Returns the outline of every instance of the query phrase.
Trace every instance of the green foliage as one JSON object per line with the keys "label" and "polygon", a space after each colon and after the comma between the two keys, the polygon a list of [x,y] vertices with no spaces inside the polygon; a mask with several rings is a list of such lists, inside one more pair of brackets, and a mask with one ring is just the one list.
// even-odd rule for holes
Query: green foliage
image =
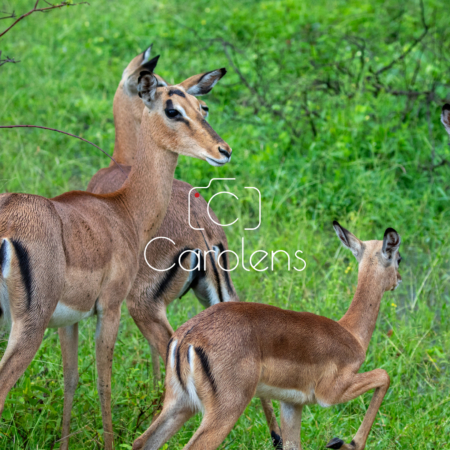
{"label": "green foliage", "polygon": [[[154,54],[162,53],[157,73],[176,83],[196,73],[226,66],[229,73],[205,99],[210,107],[212,125],[235,150],[231,164],[215,169],[200,161],[181,157],[176,176],[194,185],[203,187],[213,177],[236,177],[236,187],[255,186],[262,190],[263,218],[259,231],[245,232],[241,223],[227,230],[230,248],[241,254],[241,236],[245,237],[246,267],[252,250],[302,252],[308,267],[302,272],[288,271],[281,255],[274,272],[246,272],[240,267],[231,274],[242,300],[263,302],[297,310],[306,310],[338,319],[345,312],[354,291],[357,275],[356,261],[338,243],[330,223],[335,218],[362,239],[381,239],[386,226],[395,227],[402,237],[402,287],[384,297],[380,315],[363,370],[385,368],[391,376],[391,385],[369,437],[368,449],[447,448],[450,429],[449,350],[449,165],[433,167],[450,158],[448,137],[439,122],[440,107],[450,88],[448,6],[444,0],[427,0],[424,6],[428,35],[391,68],[376,74],[409,49],[425,30],[419,2],[393,0],[239,1],[100,1],[27,17],[0,41],[4,53],[22,62],[1,66],[1,124],[26,123],[59,128],[85,137],[111,153],[114,145],[112,99],[123,70],[128,61],[154,41]],[[83,189],[96,171],[110,162],[92,147],[63,135],[45,131],[17,129],[0,131],[0,175],[2,191],[17,191],[53,196],[71,189]],[[8,397],[0,426],[0,449],[57,449],[59,444],[63,399],[62,364],[56,330],[48,330],[38,355]],[[153,388],[147,343],[124,310],[113,366],[113,415],[117,449],[126,449],[148,425],[162,387]],[[94,351],[94,320],[82,322],[79,357],[81,377],[73,411],[71,449],[102,448],[102,424],[97,396]],[[305,448],[322,448],[334,435],[350,439],[360,424],[372,394],[368,394],[352,402],[327,409],[315,405],[304,409],[302,439]],[[267,427],[259,403],[254,400],[221,447],[232,449],[270,449]],[[175,328],[202,309],[191,294],[169,306],[169,319]],[[243,212],[258,217],[251,197],[241,207],[218,202],[215,213],[224,220]],[[182,448],[198,425],[201,417],[195,417],[170,442],[169,448]],[[25,12],[33,6],[29,0],[4,2],[3,11]]]}

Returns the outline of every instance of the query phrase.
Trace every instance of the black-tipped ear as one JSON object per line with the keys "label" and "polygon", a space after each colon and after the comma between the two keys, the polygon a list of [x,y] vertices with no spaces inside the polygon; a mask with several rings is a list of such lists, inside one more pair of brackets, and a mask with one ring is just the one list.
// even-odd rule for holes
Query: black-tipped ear
{"label": "black-tipped ear", "polygon": [[186,91],[189,95],[198,96],[205,95],[209,93],[215,85],[227,72],[225,68],[222,68],[217,70],[193,76],[187,79],[180,84]]}
{"label": "black-tipped ear", "polygon": [[382,249],[383,256],[389,260],[392,256],[398,249],[400,245],[401,241],[400,235],[392,228],[387,228],[384,234]]}
{"label": "black-tipped ear", "polygon": [[361,241],[349,231],[343,227],[335,220],[333,223],[333,227],[338,237],[341,241],[344,246],[351,250],[355,257],[358,258],[362,255],[363,249],[363,245]]}
{"label": "black-tipped ear", "polygon": [[152,49],[153,43],[151,43],[149,47],[142,53],[142,63],[145,63],[150,60],[151,51]]}
{"label": "black-tipped ear", "polygon": [[159,55],[141,65],[141,68],[143,68],[147,70],[152,73],[153,73],[155,68],[156,68],[160,55]]}

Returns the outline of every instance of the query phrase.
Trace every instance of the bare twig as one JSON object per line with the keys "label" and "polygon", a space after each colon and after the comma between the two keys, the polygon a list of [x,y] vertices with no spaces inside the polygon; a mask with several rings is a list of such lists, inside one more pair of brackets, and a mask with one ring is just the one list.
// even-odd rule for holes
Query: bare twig
{"label": "bare twig", "polygon": [[20,62],[20,61],[13,59],[15,58],[9,58],[7,55],[5,59],[1,59],[2,52],[0,49],[0,67],[5,64],[8,63],[16,63]]}
{"label": "bare twig", "polygon": [[392,60],[389,64],[381,68],[373,74],[377,77],[382,73],[392,68],[396,64],[401,61],[421,42],[425,37],[428,33],[429,27],[425,19],[425,14],[423,0],[420,0],[421,18],[422,23],[424,30],[420,36],[414,40],[410,46],[400,55],[396,58]]}
{"label": "bare twig", "polygon": [[36,0],[36,2],[33,9],[24,14],[19,17],[6,29],[0,33],[0,37],[4,36],[10,30],[22,20],[26,17],[36,12],[42,12],[44,13],[50,10],[57,9],[61,8],[65,6],[76,6],[82,4],[90,4],[86,2],[75,3],[71,3],[68,1],[62,1],[61,3],[54,5],[48,3],[50,6],[43,8],[37,8],[40,0]]}
{"label": "bare twig", "polygon": [[271,105],[266,100],[252,85],[243,74],[239,67],[235,63],[233,59],[229,53],[228,48],[230,48],[239,53],[242,53],[235,48],[233,44],[221,38],[216,38],[210,41],[214,42],[215,41],[220,43],[222,45],[224,53],[233,69],[238,76],[241,81],[253,95],[257,98],[261,105],[270,110],[273,114],[278,116],[285,121],[286,124],[290,129],[295,137],[299,138],[299,133],[292,125],[282,112],[278,110],[274,110]]}
{"label": "bare twig", "polygon": [[4,125],[0,127],[0,129],[5,128],[36,128],[53,131],[57,132],[76,138],[89,144],[97,148],[112,160],[119,168],[123,174],[127,177],[127,175],[118,162],[110,155],[102,149],[95,144],[88,140],[76,135],[57,129],[42,126],[32,125]]}
{"label": "bare twig", "polygon": [[[0,20],[7,19],[15,18],[16,17],[15,12],[14,10],[10,15],[2,17],[0,17]],[[3,11],[2,12],[2,13],[7,14],[9,14]]]}
{"label": "bare twig", "polygon": [[450,161],[446,160],[448,159],[443,159],[438,163],[433,165],[427,166],[421,166],[422,170],[427,171],[433,171],[438,168],[443,166],[450,165]]}

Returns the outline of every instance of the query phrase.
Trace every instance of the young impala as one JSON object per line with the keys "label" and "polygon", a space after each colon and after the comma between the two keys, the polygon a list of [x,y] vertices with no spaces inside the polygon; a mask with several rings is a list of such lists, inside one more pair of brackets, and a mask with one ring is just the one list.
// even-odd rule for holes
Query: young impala
{"label": "young impala", "polygon": [[[155,236],[170,238],[176,245],[165,239],[158,239],[149,246],[146,253],[148,265],[142,252],[140,256],[139,272],[127,298],[127,304],[130,314],[150,345],[154,380],[158,382],[161,378],[159,355],[165,360],[167,345],[174,331],[167,319],[166,310],[168,305],[188,292],[191,288],[202,304],[207,307],[220,302],[239,301],[229,273],[220,267],[228,268],[228,261],[223,257],[218,265],[217,254],[229,248],[223,228],[210,220],[207,213],[207,203],[201,196],[197,198],[191,192],[191,214],[197,228],[204,228],[204,231],[195,230],[189,226],[188,196],[193,187],[185,182],[173,179],[172,194],[165,218]],[[147,50],[133,59],[126,68],[115,95],[113,108],[116,137],[113,158],[122,165],[123,172],[114,163],[107,168],[99,170],[90,181],[87,190],[94,193],[103,194],[120,188],[135,161],[137,146],[137,140],[144,104],[138,96],[129,94],[135,90],[136,79],[129,76],[146,65],[150,57],[151,45]],[[262,406],[268,422],[274,446],[281,447],[280,430],[270,401],[262,400]],[[181,263],[188,271],[181,268],[179,262],[180,255],[188,249],[196,251],[202,258],[199,262],[193,253],[184,253]],[[67,398],[73,398],[75,385],[67,385]],[[63,428],[63,436],[69,435],[69,425],[70,415],[67,415],[67,422]],[[77,373],[76,358],[72,357],[74,365],[66,368],[70,372]],[[201,106],[204,116],[208,116],[208,107],[201,101]],[[173,268],[165,272],[154,271],[150,266],[157,268]],[[167,83],[157,75],[159,85],[167,87]],[[220,222],[211,210],[211,215],[216,223]],[[77,349],[74,344],[70,349],[75,353]],[[199,264],[202,270],[193,270]],[[195,95],[206,93],[198,90]],[[201,256],[208,255],[205,262]],[[201,73],[200,77],[209,75]],[[68,373],[67,378],[74,376]]]}
{"label": "young impala", "polygon": [[[26,194],[4,194],[0,196],[0,258],[1,312],[11,327],[7,348],[0,362],[0,413],[3,409],[6,396],[32,360],[40,345],[46,328],[51,327],[63,328],[60,334],[63,353],[71,356],[64,360],[64,366],[75,366],[77,355],[68,348],[78,342],[70,337],[77,334],[78,321],[97,313],[96,349],[98,376],[98,389],[101,403],[105,445],[108,450],[113,449],[113,435],[111,415],[111,373],[113,353],[119,324],[121,303],[128,294],[139,268],[139,255],[161,224],[171,197],[173,177],[179,154],[203,159],[214,165],[222,165],[230,161],[231,149],[204,120],[198,100],[190,93],[209,90],[225,73],[224,69],[216,70],[203,77],[192,77],[174,87],[158,87],[158,81],[152,72],[157,62],[157,57],[129,76],[137,80],[130,95],[139,95],[144,103],[135,162],[124,185],[114,193],[102,195],[78,191],[69,192],[52,199]],[[66,383],[76,385],[78,373],[70,372]],[[70,407],[64,410],[65,421],[70,415]]]}
{"label": "young impala", "polygon": [[203,421],[184,449],[215,450],[225,438],[254,396],[279,400],[281,404],[281,426],[284,449],[300,449],[301,412],[304,405],[317,403],[323,407],[349,401],[372,389],[375,393],[362,423],[351,444],[334,437],[328,444],[327,448],[359,450],[363,449],[377,412],[390,383],[389,375],[382,368],[359,374],[373,332],[384,292],[395,289],[401,280],[398,272],[400,236],[391,227],[386,230],[382,241],[361,241],[334,221],[333,226],[343,245],[351,250],[359,264],[357,290],[347,312],[339,322],[306,312],[296,312],[258,303],[223,303],[213,306],[191,319],[176,331],[169,344],[166,368],[166,395],[162,412],[144,434],[134,442],[133,449],[157,450],[197,411],[203,411]]}

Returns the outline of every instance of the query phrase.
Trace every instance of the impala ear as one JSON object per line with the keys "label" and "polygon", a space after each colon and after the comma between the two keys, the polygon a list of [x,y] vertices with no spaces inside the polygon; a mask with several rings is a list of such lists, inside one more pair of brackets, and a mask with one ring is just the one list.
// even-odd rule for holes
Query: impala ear
{"label": "impala ear", "polygon": [[185,89],[188,94],[195,96],[199,96],[204,95],[209,93],[215,85],[227,72],[225,68],[220,69],[205,73],[192,76],[179,84]]}
{"label": "impala ear", "polygon": [[[148,70],[153,73],[154,66],[152,69],[152,61],[150,60],[151,52],[153,44],[152,44],[143,52],[142,57],[142,62],[140,67],[144,70]],[[168,86],[169,84],[160,76],[156,74],[154,74],[158,81],[158,87],[163,86]]]}
{"label": "impala ear", "polygon": [[392,228],[387,228],[384,234],[382,249],[382,253],[385,258],[389,260],[392,256],[399,248],[401,241],[400,235]]}
{"label": "impala ear", "polygon": [[356,258],[358,259],[362,256],[363,250],[363,245],[361,241],[349,231],[342,227],[337,221],[333,221],[333,226],[338,237],[346,248],[350,249]]}
{"label": "impala ear", "polygon": [[146,63],[146,62],[150,61],[151,52],[153,44],[153,42],[142,54],[142,64]]}
{"label": "impala ear", "polygon": [[[129,95],[133,96],[135,95],[139,95],[143,98],[139,85],[144,75],[151,76],[155,81],[151,83],[153,85],[155,82],[155,88],[161,86],[166,86],[167,84],[162,78],[157,75],[153,73],[159,59],[159,55],[148,61],[146,61],[146,58],[151,47],[149,47],[143,54],[143,60],[142,64],[137,67],[127,78],[125,82],[124,86]],[[149,84],[147,81],[146,85],[148,88]]]}
{"label": "impala ear", "polygon": [[450,137],[450,106],[449,104],[445,104],[442,109],[441,117],[441,121],[444,126],[446,130]]}

